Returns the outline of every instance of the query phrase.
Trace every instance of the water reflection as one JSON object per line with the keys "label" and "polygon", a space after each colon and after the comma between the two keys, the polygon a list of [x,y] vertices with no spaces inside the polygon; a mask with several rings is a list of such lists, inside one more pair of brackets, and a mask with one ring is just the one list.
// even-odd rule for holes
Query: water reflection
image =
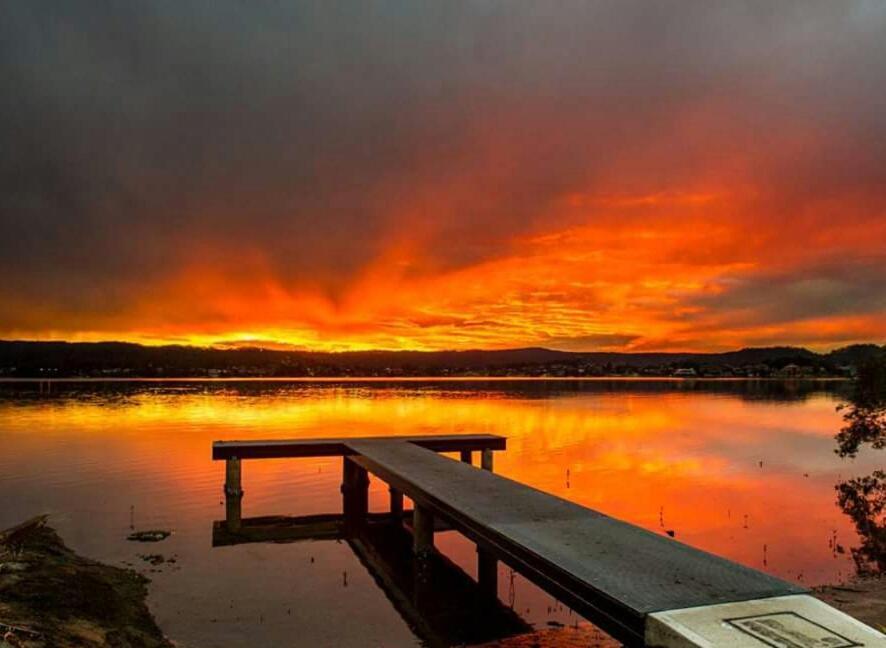
{"label": "water reflection", "polygon": [[849,479],[837,485],[839,505],[854,523],[856,531],[861,541],[860,545],[850,550],[860,576],[872,576],[886,574],[886,471],[878,470],[865,477]]}
{"label": "water reflection", "polygon": [[[861,543],[850,551],[858,572],[861,576],[874,576],[886,573],[886,471],[876,470],[869,475],[845,480],[836,485],[838,504],[852,521]],[[855,458],[863,446],[867,445],[876,450],[882,450],[886,445],[886,356],[861,366],[849,398],[849,402],[839,409],[844,412],[844,427],[836,434],[837,454],[845,458]]]}
{"label": "water reflection", "polygon": [[[597,381],[201,382],[0,383],[0,485],[8,495],[0,509],[0,520],[6,527],[45,510],[72,547],[98,560],[138,562],[138,548],[124,540],[131,527],[174,529],[160,551],[179,555],[178,570],[153,574],[150,604],[164,630],[182,643],[201,646],[276,645],[290,640],[295,623],[315,646],[415,646],[418,641],[347,544],[332,542],[238,546],[207,551],[211,522],[223,516],[224,466],[209,459],[212,440],[403,434],[493,433],[509,436],[508,450],[496,456],[496,472],[576,502],[787,579],[810,585],[839,582],[857,572],[851,548],[880,547],[860,554],[870,567],[882,553],[882,483],[853,483],[882,469],[882,462],[865,443],[850,463],[834,454],[834,434],[842,425],[834,406],[849,398],[849,385],[829,382],[601,380]],[[244,462],[244,516],[326,514],[340,506],[341,460]],[[500,597],[533,626],[574,622],[574,616],[526,582],[500,575]],[[438,543],[450,560],[471,576],[477,564],[473,545],[445,532]],[[370,485],[370,506],[378,512],[388,505],[387,487],[374,480]],[[834,484],[848,486],[846,500],[835,501]]]}
{"label": "water reflection", "polygon": [[427,646],[443,648],[448,646],[477,644],[529,632],[533,628],[510,608],[497,599],[484,596],[474,579],[451,560],[441,553],[431,552],[420,561],[413,551],[413,536],[403,524],[410,525],[411,511],[395,519],[388,513],[371,515],[364,526],[358,529],[349,528],[341,514],[331,514],[296,517],[273,516],[245,519],[238,533],[228,533],[223,520],[213,524],[213,546],[227,546],[257,542],[285,543],[319,541],[345,541],[406,623]]}

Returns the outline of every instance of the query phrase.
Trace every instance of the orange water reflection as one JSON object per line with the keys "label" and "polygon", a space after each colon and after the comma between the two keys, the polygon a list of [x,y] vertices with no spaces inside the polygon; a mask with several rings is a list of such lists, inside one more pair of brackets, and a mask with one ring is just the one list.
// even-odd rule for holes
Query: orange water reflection
{"label": "orange water reflection", "polygon": [[[60,514],[74,544],[99,557],[126,555],[131,548],[110,544],[87,529],[96,512],[122,525],[133,507],[141,524],[180,528],[181,542],[194,542],[195,560],[212,573],[214,558],[195,557],[208,546],[209,521],[221,517],[219,504],[223,466],[210,460],[211,440],[393,434],[498,433],[510,438],[508,451],[496,454],[496,471],[539,488],[664,534],[672,530],[676,539],[792,580],[810,584],[839,581],[853,573],[847,549],[858,543],[851,523],[835,504],[834,483],[852,474],[869,474],[878,458],[861,456],[851,463],[838,459],[833,452],[833,436],[840,425],[836,396],[823,386],[809,388],[805,393],[773,396],[743,389],[683,389],[680,384],[664,385],[659,390],[629,384],[596,386],[566,384],[543,388],[515,384],[136,384],[127,386],[55,386],[50,394],[38,392],[36,385],[0,390],[0,439],[7,451],[0,460],[1,482],[20,496],[0,510],[3,523],[46,508]],[[340,461],[336,459],[257,461],[244,464],[244,514],[306,514],[339,510]],[[447,539],[440,544],[467,566],[473,561],[468,547]],[[384,508],[386,485],[373,480],[373,507]]]}

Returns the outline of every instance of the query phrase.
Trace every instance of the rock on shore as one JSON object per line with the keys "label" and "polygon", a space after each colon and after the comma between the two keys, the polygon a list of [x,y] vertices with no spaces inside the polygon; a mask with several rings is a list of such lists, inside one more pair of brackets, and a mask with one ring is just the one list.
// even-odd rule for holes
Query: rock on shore
{"label": "rock on shore", "polygon": [[18,648],[105,648],[171,648],[172,644],[163,636],[145,604],[148,579],[134,571],[106,565],[81,557],[65,546],[58,534],[45,524],[45,518],[39,518],[0,534],[0,635],[0,646]]}

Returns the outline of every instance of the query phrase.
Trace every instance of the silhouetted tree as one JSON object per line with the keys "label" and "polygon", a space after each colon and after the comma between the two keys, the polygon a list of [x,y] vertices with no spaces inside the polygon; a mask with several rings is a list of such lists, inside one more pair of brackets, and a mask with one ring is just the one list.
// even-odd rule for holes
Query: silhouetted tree
{"label": "silhouetted tree", "polygon": [[[847,480],[836,485],[838,504],[853,522],[861,541],[861,546],[850,549],[859,574],[864,576],[886,574],[886,470],[877,470],[868,476]],[[845,424],[835,437],[837,444],[836,452],[842,457],[855,457],[863,444],[867,444],[876,449],[883,449],[886,445],[886,353],[879,356],[861,365],[854,383],[850,402],[842,406]]]}
{"label": "silhouetted tree", "polygon": [[845,410],[844,417],[845,425],[836,437],[838,447],[836,451],[841,457],[854,457],[863,443],[869,443],[873,448],[880,449],[886,447],[886,354],[882,353],[878,356],[860,365],[854,384],[853,392],[849,403],[839,408]]}
{"label": "silhouetted tree", "polygon": [[838,502],[842,510],[852,519],[862,544],[858,547],[850,549],[859,574],[864,576],[886,574],[886,471],[878,470],[869,476],[852,479],[841,483],[836,486],[838,493]]}

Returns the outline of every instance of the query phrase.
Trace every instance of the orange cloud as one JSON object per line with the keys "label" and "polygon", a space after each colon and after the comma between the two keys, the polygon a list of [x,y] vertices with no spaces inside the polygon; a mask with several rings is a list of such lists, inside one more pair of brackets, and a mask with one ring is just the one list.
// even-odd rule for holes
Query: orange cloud
{"label": "orange cloud", "polygon": [[[569,349],[724,349],[752,344],[801,343],[821,348],[862,340],[878,340],[886,328],[886,319],[878,302],[865,304],[866,291],[858,296],[868,311],[821,312],[819,300],[839,306],[840,294],[851,290],[832,277],[816,279],[818,256],[803,245],[792,245],[773,259],[772,232],[750,237],[741,223],[724,216],[720,199],[665,202],[661,212],[637,220],[613,207],[607,213],[593,212],[587,223],[513,238],[497,257],[442,271],[420,271],[422,248],[396,245],[364,268],[335,299],[309,283],[287,284],[258,253],[246,258],[233,255],[231,264],[193,264],[137,294],[128,308],[95,331],[77,331],[74,337],[89,339],[116,337],[152,342],[183,341],[200,344],[263,340],[316,349],[390,349],[489,348],[538,345]],[[827,253],[878,253],[875,241],[865,240],[864,232],[842,227]],[[775,306],[789,309],[783,314],[770,312]],[[778,303],[767,306],[770,292]],[[635,202],[619,198],[631,210]],[[791,295],[798,304],[784,302]],[[811,311],[802,310],[811,299]]]}
{"label": "orange cloud", "polygon": [[[0,28],[9,53],[0,64],[15,101],[0,108],[0,313],[0,337],[99,339],[201,343],[262,340],[320,349],[424,349],[542,345],[573,349],[722,349],[749,344],[801,343],[819,347],[883,339],[886,291],[886,126],[882,78],[884,12],[867,7],[735,8],[713,5],[678,11],[627,4],[577,6],[553,13],[529,3],[503,12],[462,4],[404,13],[396,4],[363,12],[359,38],[345,4],[302,15],[293,6],[270,18],[260,6],[207,16],[200,36],[181,30],[194,19],[175,5],[155,9],[152,20],[132,6],[103,12],[85,7],[57,16],[59,9],[22,6]],[[65,29],[75,30],[97,49],[76,47]],[[280,38],[268,38],[268,24],[281,25]],[[32,42],[49,43],[37,58]]]}

